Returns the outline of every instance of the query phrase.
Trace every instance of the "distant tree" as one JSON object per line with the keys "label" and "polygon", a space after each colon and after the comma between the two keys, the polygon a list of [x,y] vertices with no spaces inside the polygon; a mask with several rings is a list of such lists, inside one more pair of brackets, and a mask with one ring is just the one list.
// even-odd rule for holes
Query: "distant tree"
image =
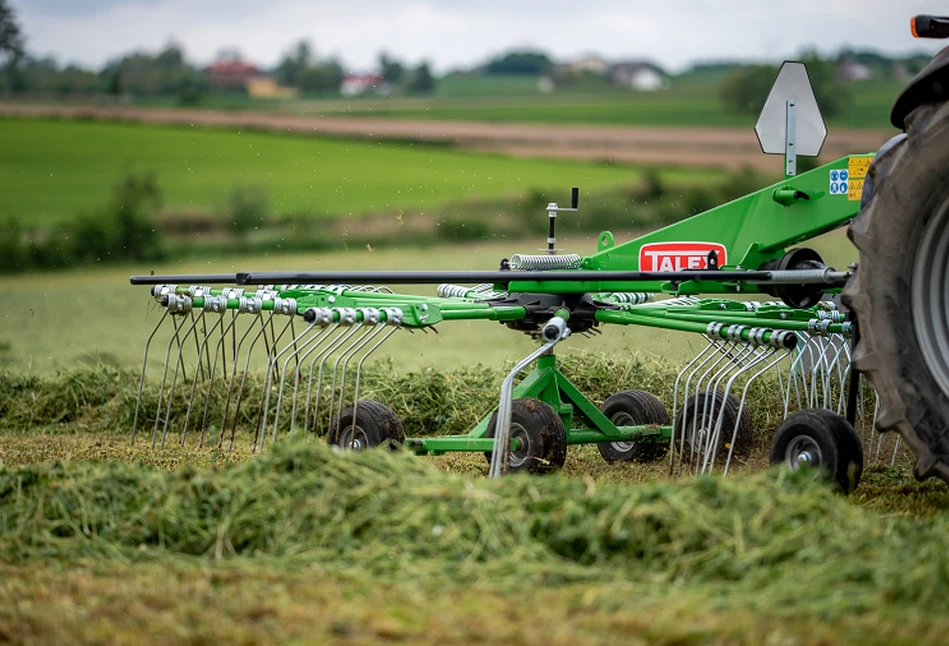
{"label": "distant tree", "polygon": [[292,49],[285,53],[275,71],[276,80],[283,85],[297,87],[301,77],[306,68],[310,66],[313,58],[313,49],[311,44],[305,40],[300,40]]}
{"label": "distant tree", "polygon": [[403,64],[394,58],[390,58],[386,52],[381,52],[379,56],[379,65],[382,77],[389,83],[393,85],[399,83],[405,74],[405,68]]}
{"label": "distant tree", "polygon": [[[769,65],[753,65],[737,69],[725,79],[720,89],[720,99],[726,108],[739,114],[756,115],[760,112],[777,75],[779,67]],[[830,118],[843,113],[849,108],[851,100],[850,88],[837,78],[836,65],[831,61],[822,58],[814,52],[807,52],[800,58],[806,65],[813,89],[824,118]]]}
{"label": "distant tree", "polygon": [[495,75],[540,75],[550,73],[553,69],[554,65],[546,54],[536,51],[514,51],[489,61],[485,67],[485,73]]}
{"label": "distant tree", "polygon": [[22,34],[12,7],[8,4],[7,0],[0,0],[0,56],[2,56],[7,77],[7,89],[14,89],[17,82],[16,67],[25,54],[24,38]]}
{"label": "distant tree", "polygon": [[412,73],[407,88],[408,92],[423,94],[432,92],[435,85],[435,80],[432,74],[428,62],[422,62]]}

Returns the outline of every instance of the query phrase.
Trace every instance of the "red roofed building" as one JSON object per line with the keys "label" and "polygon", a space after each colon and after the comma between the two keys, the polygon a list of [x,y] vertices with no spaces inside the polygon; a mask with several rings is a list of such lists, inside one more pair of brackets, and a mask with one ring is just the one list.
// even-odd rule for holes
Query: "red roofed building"
{"label": "red roofed building", "polygon": [[244,89],[248,81],[260,75],[257,66],[238,59],[226,59],[216,61],[206,69],[206,74],[210,84],[217,89],[240,90]]}

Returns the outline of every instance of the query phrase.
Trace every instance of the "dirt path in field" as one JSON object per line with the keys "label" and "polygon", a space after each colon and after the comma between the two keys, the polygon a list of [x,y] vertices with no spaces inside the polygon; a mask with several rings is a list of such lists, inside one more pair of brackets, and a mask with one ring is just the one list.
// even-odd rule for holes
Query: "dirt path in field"
{"label": "dirt path in field", "polygon": [[[0,104],[0,116],[17,116],[88,119],[203,126],[370,139],[390,139],[451,144],[470,149],[516,155],[696,166],[722,166],[734,169],[749,166],[764,170],[780,171],[782,163],[779,156],[761,154],[753,129],[590,126],[544,124],[514,124],[325,116],[297,116],[272,113],[126,107]],[[835,129],[830,132],[822,153],[822,159],[832,159],[846,154],[875,151],[891,134],[887,131]]]}

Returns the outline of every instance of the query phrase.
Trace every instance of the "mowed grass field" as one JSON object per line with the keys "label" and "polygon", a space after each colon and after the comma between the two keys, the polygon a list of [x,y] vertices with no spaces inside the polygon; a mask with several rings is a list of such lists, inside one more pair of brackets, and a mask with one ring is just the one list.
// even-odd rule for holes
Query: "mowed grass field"
{"label": "mowed grass field", "polygon": [[[540,159],[519,159],[490,154],[456,151],[444,146],[312,138],[237,131],[217,131],[173,127],[0,118],[0,216],[16,215],[28,226],[49,226],[106,203],[113,185],[125,170],[155,172],[166,209],[182,212],[223,212],[230,193],[238,185],[262,186],[267,190],[274,214],[306,214],[316,218],[433,211],[448,204],[461,204],[473,200],[522,197],[532,190],[558,191],[567,196],[572,185],[594,190],[636,185],[642,171],[629,166]],[[711,182],[721,175],[711,171],[670,169],[662,177],[672,184]]]}
{"label": "mowed grass field", "polygon": [[[451,270],[494,270],[502,259],[514,253],[533,253],[546,242],[540,230],[537,240],[435,246],[420,248],[369,250],[365,248],[339,252],[198,258],[164,263],[101,267],[0,277],[0,349],[0,360],[15,370],[46,372],[75,365],[79,361],[94,362],[100,356],[125,368],[139,367],[146,339],[162,312],[148,294],[148,288],[129,286],[128,277],[133,274],[164,273],[226,273],[256,270],[438,269]],[[401,332],[381,348],[377,357],[391,357],[407,370],[433,366],[442,369],[480,363],[494,367],[523,357],[537,346],[525,335],[488,321],[448,322],[438,326],[438,334]],[[574,337],[561,344],[559,353],[605,352],[616,354],[640,352],[658,359],[678,361],[692,356],[705,345],[699,336],[637,327],[603,326],[604,334],[591,339]],[[842,267],[856,259],[856,252],[841,230],[816,239],[813,245],[831,265]],[[594,236],[560,240],[565,251],[588,255],[597,249]],[[398,287],[404,293],[434,294],[435,286]],[[153,353],[149,361],[153,369],[160,367],[161,358]]]}

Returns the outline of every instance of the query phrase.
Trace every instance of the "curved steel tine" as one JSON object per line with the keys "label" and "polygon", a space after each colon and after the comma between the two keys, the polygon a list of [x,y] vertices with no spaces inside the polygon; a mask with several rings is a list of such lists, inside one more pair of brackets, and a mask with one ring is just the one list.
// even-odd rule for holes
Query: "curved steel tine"
{"label": "curved steel tine", "polygon": [[146,340],[139,383],[133,420],[133,427],[130,439],[130,444],[133,445],[135,440],[143,390],[148,357],[150,345],[155,335],[168,315],[168,311],[166,308],[159,320]]}
{"label": "curved steel tine", "polygon": [[900,447],[901,441],[901,436],[897,435],[892,456],[890,463],[890,466],[893,467],[895,466],[897,455]]}
{"label": "curved steel tine", "polygon": [[[234,311],[228,324],[222,328],[222,334],[216,345],[211,366],[205,405],[200,426],[201,430],[199,441],[198,448],[203,448],[211,402],[213,393],[214,379],[220,351],[226,341],[228,332],[234,328],[237,320],[237,316],[236,311]],[[223,371],[226,375],[226,358],[224,361]],[[221,318],[223,322],[224,313],[222,313]]]}
{"label": "curved steel tine", "polygon": [[353,412],[353,424],[351,431],[355,429],[356,418],[358,411],[359,395],[359,391],[361,376],[362,365],[369,356],[400,328],[397,326],[392,326],[389,332],[373,345],[360,359],[357,364],[355,382]]}
{"label": "curved steel tine", "polygon": [[[340,416],[342,412],[345,396],[345,389],[346,375],[349,363],[354,356],[364,347],[374,339],[385,327],[385,323],[380,321],[376,323],[371,327],[366,330],[353,346],[345,351],[345,359],[342,365],[340,384],[340,392],[338,409]],[[353,423],[355,427],[355,418]]]}
{"label": "curved steel tine", "polygon": [[[276,363],[278,352],[278,344],[292,324],[292,317],[284,324],[278,335],[274,329],[271,321],[272,344],[268,345],[266,334],[264,336],[265,349],[267,353],[267,360],[265,372],[269,373]],[[255,433],[252,445],[252,452],[257,452],[263,448],[258,442],[263,439],[257,436],[259,431],[264,428],[265,420],[264,410],[269,407],[269,402],[265,402],[265,396],[263,392],[258,407],[256,419],[254,423]],[[264,390],[269,397],[270,390],[269,386]]]}
{"label": "curved steel tine", "polygon": [[[747,362],[754,360],[754,356],[759,348],[738,340],[733,343],[740,350],[709,378],[708,387],[704,390],[708,393],[716,393],[722,381],[727,376],[743,369]],[[712,446],[712,434],[716,425],[716,419],[724,413],[724,400],[721,411],[716,411],[716,405],[715,398],[706,396],[703,402],[702,423],[710,425],[705,437],[704,446],[700,447],[699,457],[702,463],[700,474],[704,472]]]}
{"label": "curved steel tine", "polygon": [[[184,345],[190,335],[194,334],[199,321],[203,320],[206,311],[201,310],[197,318],[195,318],[189,327],[181,341],[179,352],[172,378],[169,392],[167,402],[165,419],[161,436],[161,442],[160,446],[164,449],[169,424],[171,415],[171,407],[179,372],[179,368],[183,363],[182,355],[184,350]],[[200,353],[197,357],[199,363],[200,361]],[[156,426],[158,421],[156,419]]]}
{"label": "curved steel tine", "polygon": [[[257,312],[250,321],[240,338],[237,342],[232,363],[232,370],[228,384],[227,394],[224,407],[217,444],[218,448],[222,446],[230,404],[236,379],[238,369],[240,353],[247,338],[255,328],[255,324],[261,325],[265,325],[261,312]],[[257,339],[263,330],[258,330],[251,344],[248,348],[247,363],[249,363],[249,358]],[[242,376],[241,390],[243,390],[244,380]],[[271,310],[270,316],[274,315]],[[245,365],[245,376],[247,368]],[[240,391],[238,395],[240,398]]]}
{"label": "curved steel tine", "polygon": [[298,405],[298,396],[301,373],[306,361],[307,357],[321,345],[325,339],[331,336],[332,327],[324,326],[317,334],[310,345],[302,355],[297,357],[294,372],[294,387],[292,397],[292,404],[290,422],[290,432],[294,432],[295,426],[296,413]]}
{"label": "curved steel tine", "polygon": [[764,374],[774,366],[784,360],[786,356],[781,355],[779,350],[775,348],[775,353],[780,353],[776,359],[750,378],[746,383],[741,398],[735,427],[732,433],[732,439],[723,473],[723,478],[727,475],[733,455],[737,436],[737,432],[741,417],[747,398],[748,391],[751,385],[760,375]]}
{"label": "curved steel tine", "polygon": [[[274,353],[272,357],[268,362],[265,375],[262,420],[259,426],[259,443],[255,437],[254,448],[257,452],[262,452],[266,439],[266,432],[269,413],[269,406],[271,394],[272,382],[276,370],[281,356],[289,351],[296,346],[300,339],[310,333],[312,326],[308,325],[306,329],[298,335],[292,338],[291,342],[281,350],[276,351],[276,341],[274,344]],[[292,323],[292,318],[288,323]]]}
{"label": "curved steel tine", "polygon": [[[684,374],[697,362],[706,354],[710,352],[713,346],[716,342],[707,335],[703,335],[708,343],[704,349],[699,352],[696,356],[679,371],[675,380],[673,390],[673,408],[672,412],[674,416],[678,410],[678,403],[679,385]],[[676,437],[676,425],[673,424],[669,447],[670,473],[670,477],[674,471],[676,447],[675,443]],[[683,400],[687,398],[685,392]]]}
{"label": "curved steel tine", "polygon": [[[333,366],[332,380],[329,392],[329,404],[330,406],[328,416],[329,422],[332,427],[332,424],[335,400],[335,391],[338,368],[342,359],[351,349],[352,345],[349,345],[342,349]],[[353,331],[347,336],[347,340],[353,337],[361,328],[365,326],[365,322],[357,321],[354,325]],[[357,344],[362,337],[359,337],[352,343]]]}
{"label": "curved steel tine", "polygon": [[[187,405],[187,409],[182,429],[181,439],[179,443],[180,447],[185,445],[186,435],[195,398],[197,391],[198,375],[196,371],[192,382],[189,399]],[[212,326],[210,332],[207,332],[206,325],[202,326],[205,331],[205,336],[201,343],[201,348],[199,352],[199,357],[205,355],[210,356],[207,346],[209,338],[213,335],[218,326],[222,324],[225,317],[226,311],[223,311],[219,316]],[[213,378],[213,373],[209,358],[206,375],[209,379]]]}
{"label": "curved steel tine", "polygon": [[[241,405],[243,401],[247,377],[249,370],[250,361],[257,343],[261,338],[265,338],[265,349],[267,353],[267,358],[269,362],[269,346],[266,342],[266,332],[268,325],[272,327],[272,321],[276,312],[270,311],[267,318],[263,319],[261,314],[257,314],[261,326],[248,348],[244,363],[243,371],[241,375],[241,380],[237,392],[237,398],[235,409],[234,417],[229,440],[228,451],[232,450],[236,433],[236,429],[239,422]],[[229,400],[224,411],[225,418],[222,422],[222,433],[223,431],[229,405]]]}
{"label": "curved steel tine", "polygon": [[[711,346],[714,351],[693,368],[686,380],[683,393],[684,395],[682,407],[687,406],[691,398],[690,393],[691,384],[693,377],[711,361],[719,361],[728,356],[729,349],[721,347],[728,344],[724,339],[715,339]],[[681,433],[680,446],[684,448],[684,444],[687,438],[686,433],[686,418],[683,416]],[[684,451],[680,450],[679,470],[677,475],[681,475],[682,471],[684,467],[685,457]]]}
{"label": "curved steel tine", "polygon": [[[326,346],[311,361],[308,373],[308,379],[304,412],[304,429],[310,429],[309,416],[311,398],[312,394],[313,380],[313,374],[316,362],[321,357],[323,353],[329,346]],[[327,329],[326,339],[332,339],[337,330],[341,324],[337,322]],[[309,356],[317,348],[315,347],[306,353],[302,360],[304,364]],[[313,425],[315,428],[315,419]]]}
{"label": "curved steel tine", "polygon": [[[300,337],[301,339],[306,333],[310,333],[310,337],[301,343],[299,343],[299,338],[295,337],[293,343],[286,349],[293,348],[293,352],[288,355],[284,361],[283,366],[283,376],[280,381],[280,384],[274,417],[274,422],[273,441],[276,441],[276,437],[280,416],[284,394],[284,390],[288,375],[288,368],[291,360],[297,359],[294,370],[295,377],[294,398],[295,398],[300,368],[300,361],[299,354],[304,351],[312,344],[319,345],[319,340],[327,328],[311,323]],[[295,409],[295,400],[293,403]],[[315,334],[312,330],[316,330]]]}
{"label": "curved steel tine", "polygon": [[181,350],[181,341],[179,333],[180,328],[184,320],[183,317],[178,317],[172,316],[172,322],[174,327],[172,335],[168,342],[163,369],[162,379],[158,393],[158,400],[151,443],[151,448],[154,448],[157,440],[157,436],[162,404],[169,367],[169,362],[172,346],[177,342],[179,353]]}
{"label": "curved steel tine", "polygon": [[[318,418],[318,411],[321,398],[323,373],[326,362],[339,347],[355,334],[358,329],[355,325],[350,329],[346,330],[341,334],[315,358],[311,364],[311,375],[317,360],[320,360],[319,369],[317,375],[317,382],[315,392],[315,396],[313,420],[313,424],[314,434]],[[331,414],[327,424],[332,424]],[[332,402],[332,391],[330,395]]]}
{"label": "curved steel tine", "polygon": [[[699,429],[699,417],[697,413],[698,399],[702,384],[710,374],[714,374],[722,363],[728,364],[736,355],[736,351],[735,344],[729,340],[717,360],[713,362],[699,378],[696,382],[695,394],[691,396],[686,400],[685,405],[688,405],[689,401],[695,401],[692,418],[692,440],[690,443],[690,467],[694,471],[697,449],[697,441]],[[707,407],[703,405],[703,415]]]}
{"label": "curved steel tine", "polygon": [[[756,346],[750,355],[748,361],[731,375],[723,392],[723,400],[722,407],[717,416],[710,415],[708,419],[714,419],[714,425],[709,435],[708,445],[704,457],[703,464],[700,474],[711,473],[713,469],[724,420],[724,414],[726,401],[737,378],[751,370],[774,354],[777,349],[766,346]],[[744,402],[742,399],[739,403],[739,411],[743,410]],[[735,441],[734,436],[731,441],[731,447]],[[735,432],[737,432],[738,425],[736,420]],[[744,392],[743,397],[747,394],[747,388]],[[740,411],[738,419],[740,421]]]}

